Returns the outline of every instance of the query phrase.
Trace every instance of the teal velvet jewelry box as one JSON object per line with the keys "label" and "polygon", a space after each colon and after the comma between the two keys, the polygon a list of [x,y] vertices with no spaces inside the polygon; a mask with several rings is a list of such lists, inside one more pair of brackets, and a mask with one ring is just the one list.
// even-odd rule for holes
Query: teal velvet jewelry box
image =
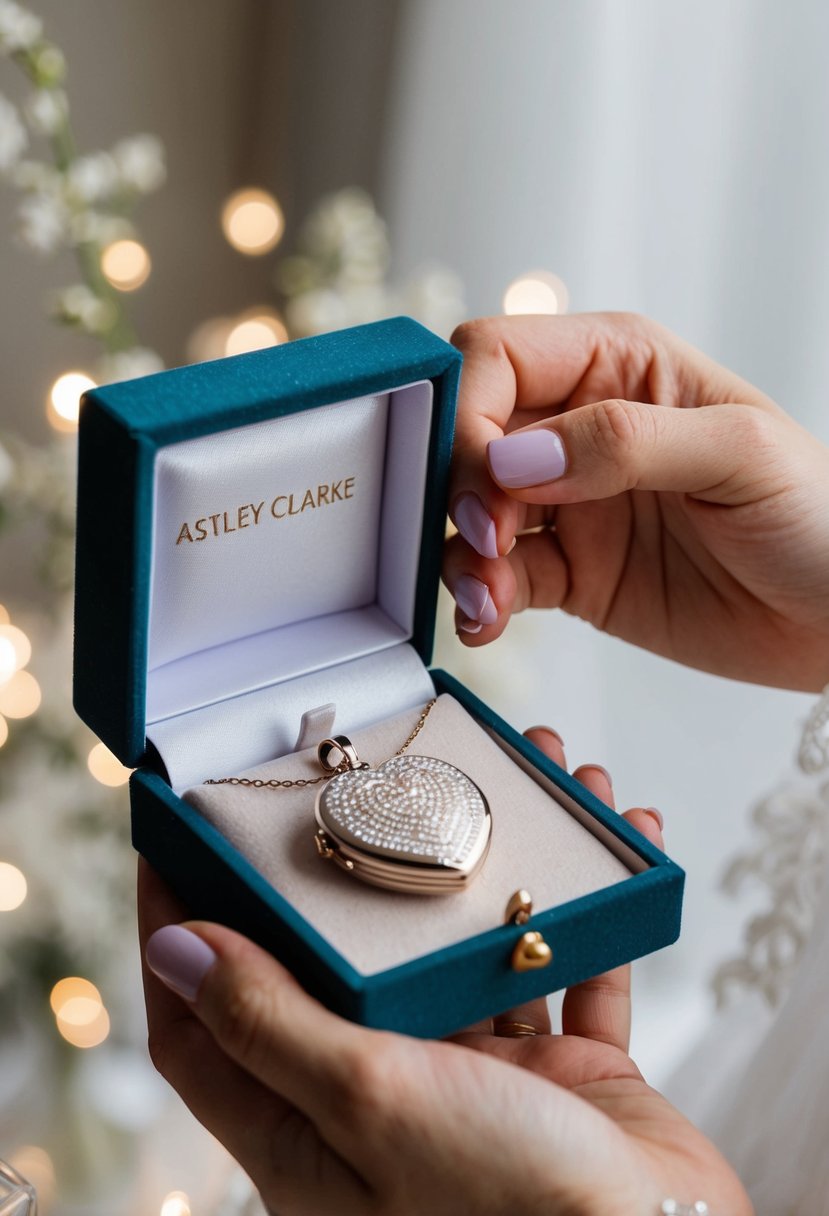
{"label": "teal velvet jewelry box", "polygon": [[[362,1023],[424,1036],[440,1036],[537,996],[575,983],[669,944],[679,933],[684,872],[446,673],[430,670],[460,354],[410,319],[400,318],[92,390],[84,399],[80,418],[76,606],[75,706],[79,714],[134,773],[130,785],[134,844],[200,918],[219,920],[249,935],[279,958],[311,993],[345,1016]],[[302,713],[336,701],[339,729],[350,732],[422,705],[437,693],[453,697],[515,766],[516,781],[531,779],[624,869],[624,877],[583,895],[536,909],[527,924],[504,924],[505,897],[486,930],[376,970],[360,968],[285,897],[254,861],[181,795],[210,777],[241,772],[293,751]],[[527,932],[539,933],[551,950],[548,966],[516,970],[515,949]],[[339,873],[344,923],[369,889]],[[438,897],[450,919],[467,893]],[[519,805],[507,825],[492,829],[521,833]],[[427,896],[408,895],[413,924]]]}

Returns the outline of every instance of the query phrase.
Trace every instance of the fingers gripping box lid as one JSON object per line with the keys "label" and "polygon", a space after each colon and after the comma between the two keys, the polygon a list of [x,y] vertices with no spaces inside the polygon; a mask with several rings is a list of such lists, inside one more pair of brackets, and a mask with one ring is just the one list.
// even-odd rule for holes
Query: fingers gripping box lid
{"label": "fingers gripping box lid", "polygon": [[426,1036],[441,1035],[664,946],[679,935],[683,871],[542,754],[448,673],[430,669],[460,357],[454,348],[405,317],[93,390],[83,400],[79,437],[75,698],[76,710],[133,773],[131,792],[133,842],[197,916],[229,924],[271,950],[314,995],[342,1014],[363,1023]]}

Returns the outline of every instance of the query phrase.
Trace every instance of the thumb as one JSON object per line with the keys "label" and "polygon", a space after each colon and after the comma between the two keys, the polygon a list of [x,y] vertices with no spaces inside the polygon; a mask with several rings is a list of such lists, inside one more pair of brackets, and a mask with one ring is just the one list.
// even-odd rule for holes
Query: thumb
{"label": "thumb", "polygon": [[773,494],[783,480],[784,466],[781,419],[764,408],[739,403],[682,408],[619,400],[605,400],[575,409],[490,442],[487,451],[489,467],[496,484],[521,502],[543,504],[570,503],[607,498],[632,489],[679,492],[724,505],[737,505]]}

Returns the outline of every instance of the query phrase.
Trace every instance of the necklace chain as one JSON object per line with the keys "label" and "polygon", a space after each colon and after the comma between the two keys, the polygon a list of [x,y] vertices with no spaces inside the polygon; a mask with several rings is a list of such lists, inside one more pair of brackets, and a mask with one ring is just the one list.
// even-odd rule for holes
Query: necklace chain
{"label": "necklace chain", "polygon": [[[204,785],[221,785],[225,784],[263,789],[303,788],[316,785],[328,780],[332,777],[349,770],[350,766],[348,759],[344,758],[334,770],[314,778],[282,779],[271,779],[267,780],[239,777],[228,777],[205,780]],[[422,730],[429,715],[436,702],[434,697],[424,708],[414,728],[402,746],[394,753],[395,757],[403,754],[409,747]]]}

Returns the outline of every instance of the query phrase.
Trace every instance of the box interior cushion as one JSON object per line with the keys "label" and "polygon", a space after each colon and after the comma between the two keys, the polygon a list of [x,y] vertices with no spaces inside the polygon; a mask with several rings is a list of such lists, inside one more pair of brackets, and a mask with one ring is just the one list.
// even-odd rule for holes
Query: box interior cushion
{"label": "box interior cushion", "polygon": [[[317,857],[313,839],[316,789],[263,790],[236,786],[198,786],[184,795],[259,871],[359,972],[372,975],[502,925],[506,903],[514,891],[524,887],[532,893],[536,911],[553,907],[622,881],[644,866],[641,859],[583,811],[580,818],[528,771],[517,766],[511,756],[452,696],[442,694],[409,752],[444,759],[464,771],[478,784],[489,803],[493,819],[491,848],[484,867],[465,892],[440,896],[408,895],[371,888]],[[351,737],[359,756],[376,766],[389,759],[407,738],[421,711],[417,707],[358,730],[349,729],[347,707],[342,705],[337,728]],[[315,748],[258,767],[247,774],[268,779],[319,776]]]}
{"label": "box interior cushion", "polygon": [[[180,719],[180,730],[192,737],[199,729],[191,715],[220,703],[242,699],[243,695],[401,645],[412,633],[433,405],[431,383],[424,382],[349,401],[338,402],[162,447],[156,455],[146,721],[153,743],[156,725]],[[247,762],[273,756],[271,748]]]}

